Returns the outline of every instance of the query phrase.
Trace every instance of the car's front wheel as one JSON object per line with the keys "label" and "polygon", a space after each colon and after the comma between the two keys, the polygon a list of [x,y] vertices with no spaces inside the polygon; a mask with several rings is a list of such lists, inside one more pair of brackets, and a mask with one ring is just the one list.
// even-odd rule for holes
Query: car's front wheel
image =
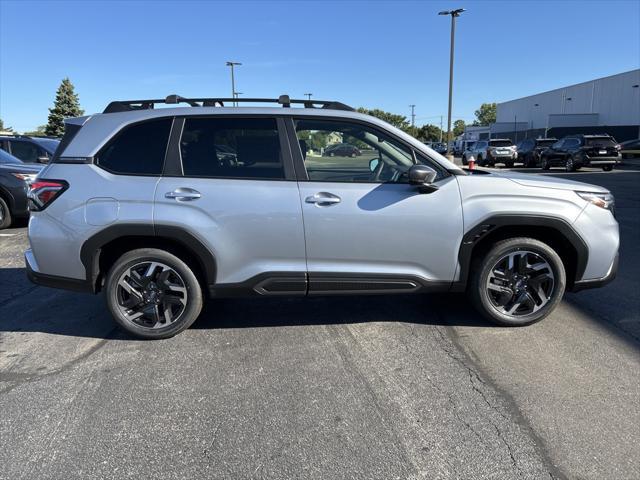
{"label": "car's front wheel", "polygon": [[105,284],[105,294],[108,307],[116,322],[128,332],[140,338],[157,339],[172,337],[190,326],[200,314],[203,303],[202,290],[194,272],[186,263],[176,256],[166,251],[152,248],[144,248],[127,252],[118,259],[109,271]]}
{"label": "car's front wheel", "polygon": [[602,167],[602,170],[608,172],[613,170],[613,165],[606,165]]}
{"label": "car's front wheel", "polygon": [[541,159],[540,164],[540,168],[543,170],[549,170],[551,165],[550,164],[550,163],[546,156],[545,158],[544,155]]}
{"label": "car's front wheel", "polygon": [[531,324],[541,320],[552,312],[561,300],[565,290],[566,282],[565,268],[558,254],[548,245],[538,240],[530,238],[514,238],[498,242],[481,260],[475,263],[469,288],[472,301],[477,310],[490,320],[498,324],[508,326],[522,326]]}

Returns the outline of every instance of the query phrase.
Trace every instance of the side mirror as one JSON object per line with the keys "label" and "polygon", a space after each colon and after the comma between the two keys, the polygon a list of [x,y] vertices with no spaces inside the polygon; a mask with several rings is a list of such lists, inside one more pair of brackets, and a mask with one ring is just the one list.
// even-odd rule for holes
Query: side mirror
{"label": "side mirror", "polygon": [[413,165],[408,172],[408,176],[409,184],[418,186],[421,193],[431,193],[439,188],[432,184],[438,173],[433,169],[425,165]]}
{"label": "side mirror", "polygon": [[374,158],[369,161],[369,168],[371,172],[374,172],[376,169],[380,161],[379,158]]}
{"label": "side mirror", "polygon": [[37,162],[42,164],[46,164],[49,163],[49,157],[47,156],[41,156],[37,158]]}

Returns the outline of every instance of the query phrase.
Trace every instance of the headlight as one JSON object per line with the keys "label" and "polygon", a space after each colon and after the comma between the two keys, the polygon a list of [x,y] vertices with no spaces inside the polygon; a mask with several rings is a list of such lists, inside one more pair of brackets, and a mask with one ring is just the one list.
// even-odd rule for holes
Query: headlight
{"label": "headlight", "polygon": [[37,174],[30,174],[16,173],[12,173],[12,175],[21,180],[25,181],[26,183],[30,183],[34,181],[36,178]]}
{"label": "headlight", "polygon": [[602,193],[584,192],[576,191],[577,195],[578,195],[583,199],[599,207],[613,211],[615,202],[612,194],[608,192],[606,193]]}

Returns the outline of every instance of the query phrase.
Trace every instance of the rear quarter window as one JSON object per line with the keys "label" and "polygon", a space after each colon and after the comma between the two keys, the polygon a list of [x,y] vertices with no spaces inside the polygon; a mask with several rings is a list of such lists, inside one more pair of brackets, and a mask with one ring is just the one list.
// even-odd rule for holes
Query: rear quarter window
{"label": "rear quarter window", "polygon": [[158,175],[162,173],[169,135],[172,123],[171,117],[166,119],[154,120],[129,126],[120,131],[96,156],[96,164],[106,170],[113,173],[131,175]]}

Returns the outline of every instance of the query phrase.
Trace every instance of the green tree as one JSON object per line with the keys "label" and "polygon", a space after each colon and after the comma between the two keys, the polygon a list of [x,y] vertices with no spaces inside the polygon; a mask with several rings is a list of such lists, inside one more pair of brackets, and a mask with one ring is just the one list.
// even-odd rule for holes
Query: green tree
{"label": "green tree", "polygon": [[423,141],[429,141],[434,142],[439,141],[441,137],[441,132],[444,140],[446,136],[437,125],[427,124],[422,126],[419,130],[419,134],[417,138]]}
{"label": "green tree", "polygon": [[492,123],[496,123],[496,103],[483,103],[478,110],[475,111],[476,121],[474,121],[474,125],[481,126],[487,126]]}
{"label": "green tree", "polygon": [[358,112],[370,115],[380,119],[392,125],[405,131],[409,130],[411,126],[406,116],[395,114],[378,109],[372,109],[372,110],[361,107],[357,109]]}
{"label": "green tree", "polygon": [[456,137],[463,134],[466,126],[464,120],[459,119],[454,122],[453,130],[453,134],[455,138]]}
{"label": "green tree", "polygon": [[74,90],[74,87],[69,78],[64,78],[57,90],[53,108],[49,108],[48,122],[45,131],[46,135],[60,137],[64,134],[64,118],[73,117],[81,116],[84,112],[80,107],[78,97]]}
{"label": "green tree", "polygon": [[12,132],[13,130],[13,128],[11,127],[5,127],[4,124],[3,120],[0,117],[0,131],[5,131]]}
{"label": "green tree", "polygon": [[33,136],[45,136],[46,134],[46,125],[39,125],[36,130],[24,132],[24,135]]}

